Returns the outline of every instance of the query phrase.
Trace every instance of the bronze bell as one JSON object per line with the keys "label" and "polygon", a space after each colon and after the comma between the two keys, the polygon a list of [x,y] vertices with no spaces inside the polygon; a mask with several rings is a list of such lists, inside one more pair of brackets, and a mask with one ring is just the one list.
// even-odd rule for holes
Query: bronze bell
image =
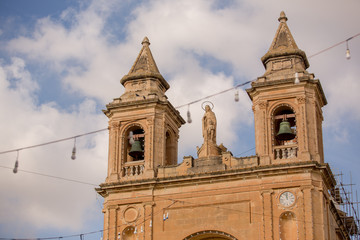
{"label": "bronze bell", "polygon": [[280,124],[279,130],[276,136],[278,140],[290,140],[295,138],[295,134],[293,133],[291,129],[290,124],[287,120],[283,120]]}
{"label": "bronze bell", "polygon": [[142,148],[141,143],[139,140],[135,140],[131,147],[129,154],[129,155],[137,160],[139,157],[143,155],[144,151]]}

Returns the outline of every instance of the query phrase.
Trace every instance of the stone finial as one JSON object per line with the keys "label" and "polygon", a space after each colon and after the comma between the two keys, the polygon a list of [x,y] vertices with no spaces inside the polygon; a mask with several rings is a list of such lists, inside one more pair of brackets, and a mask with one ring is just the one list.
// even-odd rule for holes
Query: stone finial
{"label": "stone finial", "polygon": [[288,19],[286,16],[284,11],[281,11],[280,16],[278,19],[279,22],[286,22]]}
{"label": "stone finial", "polygon": [[150,44],[149,39],[146,37],[145,36],[141,44],[144,46],[149,46]]}

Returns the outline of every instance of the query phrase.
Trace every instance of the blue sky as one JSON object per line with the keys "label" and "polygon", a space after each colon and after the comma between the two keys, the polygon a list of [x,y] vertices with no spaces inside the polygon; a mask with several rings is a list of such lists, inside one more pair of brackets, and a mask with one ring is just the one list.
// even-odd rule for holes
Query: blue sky
{"label": "blue sky", "polygon": [[[0,116],[0,151],[5,151],[106,128],[108,119],[101,112],[105,105],[123,93],[123,88],[119,81],[130,69],[141,48],[141,41],[147,35],[151,41],[151,49],[160,71],[171,86],[166,94],[175,107],[260,76],[265,72],[260,59],[268,50],[278,26],[277,18],[282,10],[286,12],[290,29],[298,46],[309,56],[360,32],[358,25],[360,1],[335,2],[321,1],[272,1],[268,3],[259,0],[227,1],[212,0],[184,1],[155,0],[151,1],[91,1],[1,0],[0,6],[0,101],[2,112]],[[102,213],[93,186],[55,179],[22,172],[15,174],[4,166],[13,168],[17,153],[0,154],[0,189],[3,194],[0,200],[0,237],[27,238],[68,235],[94,231],[102,229],[103,221]],[[345,60],[345,43],[310,59],[310,71],[321,81],[329,104],[323,108],[324,118],[323,126],[326,162],[330,164],[335,173],[344,172],[344,181],[348,183],[350,170],[355,183],[360,183],[358,173],[360,169],[358,154],[360,127],[360,83],[358,79],[360,72],[360,36],[349,41],[352,59]],[[19,169],[78,180],[96,185],[104,181],[106,175],[108,136],[105,132],[77,139],[77,158],[74,162],[70,158],[73,141],[69,141],[34,149],[19,151]],[[214,111],[218,118],[218,143],[223,143],[235,155],[255,155],[255,150],[242,153],[254,147],[253,115],[250,101],[245,91],[240,90],[240,102],[234,102],[234,91],[210,99],[215,105]],[[196,156],[196,146],[201,145],[201,118],[203,113],[199,103],[190,106],[193,123],[184,125],[180,130],[179,151],[179,163],[187,155]],[[180,108],[180,112],[184,118],[188,108]],[[99,233],[85,238],[99,239]]]}

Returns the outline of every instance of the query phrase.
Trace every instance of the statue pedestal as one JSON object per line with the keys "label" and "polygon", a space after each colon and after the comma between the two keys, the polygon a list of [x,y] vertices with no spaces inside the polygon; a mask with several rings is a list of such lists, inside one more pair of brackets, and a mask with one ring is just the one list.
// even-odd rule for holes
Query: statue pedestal
{"label": "statue pedestal", "polygon": [[217,156],[221,155],[222,149],[218,146],[215,144],[211,142],[206,142],[197,150],[198,158],[206,157],[211,156]]}

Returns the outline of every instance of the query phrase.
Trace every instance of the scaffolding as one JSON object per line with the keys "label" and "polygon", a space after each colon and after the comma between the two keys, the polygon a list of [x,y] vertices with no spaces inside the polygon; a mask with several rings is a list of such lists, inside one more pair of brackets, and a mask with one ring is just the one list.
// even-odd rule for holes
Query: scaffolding
{"label": "scaffolding", "polygon": [[345,229],[350,237],[351,240],[360,240],[359,225],[360,221],[359,220],[359,204],[357,190],[356,190],[354,195],[353,188],[354,185],[352,181],[352,175],[350,172],[350,184],[343,184],[343,173],[342,173],[335,175],[336,180],[337,184],[335,188],[331,190],[331,194],[333,198],[334,203],[338,213],[340,216],[343,226],[345,226]]}

